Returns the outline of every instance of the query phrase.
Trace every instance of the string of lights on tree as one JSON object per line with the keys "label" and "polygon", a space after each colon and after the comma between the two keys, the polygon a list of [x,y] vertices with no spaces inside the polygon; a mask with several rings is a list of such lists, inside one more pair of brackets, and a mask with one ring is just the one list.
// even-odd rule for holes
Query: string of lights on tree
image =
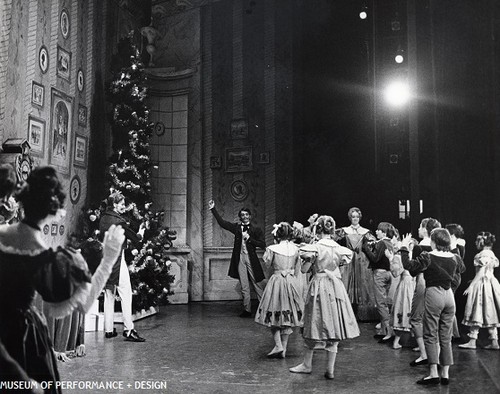
{"label": "string of lights on tree", "polygon": [[[168,252],[177,233],[162,225],[165,212],[152,209],[150,143],[154,124],[149,121],[149,109],[145,102],[147,96],[146,79],[143,62],[130,34],[119,42],[112,69],[114,77],[109,86],[108,100],[113,106],[110,117],[113,139],[113,151],[108,168],[109,194],[118,189],[125,197],[127,205],[126,219],[130,221],[130,227],[138,229],[142,222],[146,228],[142,244],[130,252],[128,262],[133,294],[132,306],[134,311],[146,310],[153,306],[161,305],[168,302],[168,295],[172,294],[170,287],[175,277],[169,273],[171,264]],[[88,238],[99,238],[99,220],[106,207],[107,196],[99,206],[85,209],[83,227]]]}

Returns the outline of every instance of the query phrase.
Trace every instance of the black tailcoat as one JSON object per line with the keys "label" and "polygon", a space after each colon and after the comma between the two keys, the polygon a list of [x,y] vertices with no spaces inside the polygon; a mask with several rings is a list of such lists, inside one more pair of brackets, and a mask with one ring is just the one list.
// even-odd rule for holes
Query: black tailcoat
{"label": "black tailcoat", "polygon": [[[215,208],[211,210],[219,225],[226,230],[234,234],[234,243],[228,275],[233,278],[239,279],[238,268],[242,242],[242,236],[241,223],[232,223],[227,221],[222,218]],[[261,229],[250,224],[248,230],[249,237],[246,242],[248,253],[254,276],[256,282],[260,282],[265,278],[264,273],[256,252],[257,247],[265,249],[266,245],[263,233]]]}

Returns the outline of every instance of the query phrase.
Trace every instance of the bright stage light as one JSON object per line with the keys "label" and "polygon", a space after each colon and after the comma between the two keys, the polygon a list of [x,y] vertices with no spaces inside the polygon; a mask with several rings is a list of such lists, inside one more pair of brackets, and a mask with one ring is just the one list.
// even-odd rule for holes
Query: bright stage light
{"label": "bright stage light", "polygon": [[403,63],[404,59],[403,55],[401,54],[397,54],[395,57],[395,62],[399,64]]}
{"label": "bright stage light", "polygon": [[390,84],[386,89],[385,93],[385,97],[387,101],[390,105],[398,107],[402,106],[406,104],[410,98],[410,93],[408,84],[400,81],[397,81]]}
{"label": "bright stage light", "polygon": [[368,14],[368,6],[367,8],[366,4],[363,4],[362,8],[359,14],[360,20],[361,18],[363,20],[367,18]]}

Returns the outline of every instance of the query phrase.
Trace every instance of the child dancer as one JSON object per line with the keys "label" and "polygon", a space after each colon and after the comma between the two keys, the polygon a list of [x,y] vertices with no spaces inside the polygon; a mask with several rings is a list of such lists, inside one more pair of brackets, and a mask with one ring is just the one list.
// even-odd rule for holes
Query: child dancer
{"label": "child dancer", "polygon": [[381,330],[383,334],[376,334],[374,338],[378,338],[380,343],[388,342],[392,337],[389,321],[390,311],[388,303],[389,299],[389,292],[391,285],[390,263],[385,253],[386,249],[393,251],[391,240],[394,234],[394,226],[387,222],[380,222],[377,228],[376,233],[378,241],[375,245],[374,251],[369,247],[365,238],[362,248],[370,262],[369,266],[372,270],[374,282],[374,290],[376,301],[377,311],[379,315],[381,326]]}
{"label": "child dancer", "polygon": [[[393,349],[401,349],[400,341],[402,332],[409,332],[411,328],[410,320],[411,312],[412,300],[415,288],[415,279],[410,275],[409,271],[403,268],[400,254],[394,255],[387,250],[386,254],[390,261],[390,268],[392,276],[395,278],[399,277],[399,282],[395,291],[391,313],[391,326],[394,333]],[[392,242],[394,250],[398,250],[400,246],[399,233],[397,229],[394,229],[395,233]],[[410,259],[414,245],[418,243],[416,240],[412,239],[409,247]]]}
{"label": "child dancer", "polygon": [[495,236],[488,232],[481,232],[477,235],[476,242],[476,248],[481,251],[474,257],[474,264],[476,268],[476,276],[464,293],[468,295],[467,301],[464,314],[463,324],[471,327],[469,334],[470,339],[468,343],[459,345],[460,348],[469,349],[476,349],[476,342],[480,328],[487,328],[489,332],[490,345],[485,346],[485,349],[499,350],[497,327],[500,327],[500,285],[493,272],[495,268],[499,266],[499,261],[491,249],[495,241]]}
{"label": "child dancer", "polygon": [[[423,272],[426,285],[424,300],[423,337],[429,365],[429,375],[416,382],[422,385],[449,384],[449,368],[453,363],[453,357],[451,345],[452,326],[456,308],[454,297],[451,287],[454,274],[457,269],[460,257],[450,252],[450,235],[446,229],[435,228],[430,234],[432,252],[422,253],[417,257],[410,259],[408,249],[411,238],[407,235],[402,242],[401,255],[403,266],[411,272]],[[441,373],[438,372],[438,365],[441,365]]]}
{"label": "child dancer", "polygon": [[276,345],[266,357],[270,358],[285,358],[289,334],[293,333],[292,328],[301,325],[303,310],[303,300],[295,275],[300,269],[300,261],[298,257],[298,247],[291,240],[294,235],[293,228],[287,222],[282,222],[274,227],[273,234],[277,244],[268,246],[262,259],[272,272],[271,276],[264,290],[255,318],[255,322],[270,328]]}
{"label": "child dancer", "polygon": [[331,216],[320,216],[317,221],[316,232],[320,240],[315,244],[301,246],[300,255],[304,262],[301,271],[306,272],[312,267],[313,276],[308,291],[308,298],[305,305],[303,336],[306,348],[303,363],[291,368],[289,372],[310,374],[312,370],[312,361],[315,345],[324,344],[328,357],[327,368],[324,376],[328,379],[334,379],[334,368],[339,340],[354,338],[359,336],[360,332],[345,288],[339,277],[333,272],[337,269],[342,258],[347,259],[352,258],[352,251],[340,245],[330,238],[335,230],[335,222]]}

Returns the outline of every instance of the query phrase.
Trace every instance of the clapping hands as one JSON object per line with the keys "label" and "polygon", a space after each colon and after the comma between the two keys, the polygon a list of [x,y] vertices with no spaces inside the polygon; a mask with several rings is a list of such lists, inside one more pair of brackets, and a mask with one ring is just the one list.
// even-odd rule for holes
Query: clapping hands
{"label": "clapping hands", "polygon": [[403,238],[401,242],[401,247],[406,247],[409,251],[412,247],[413,242],[412,241],[412,237],[411,233],[407,233]]}

